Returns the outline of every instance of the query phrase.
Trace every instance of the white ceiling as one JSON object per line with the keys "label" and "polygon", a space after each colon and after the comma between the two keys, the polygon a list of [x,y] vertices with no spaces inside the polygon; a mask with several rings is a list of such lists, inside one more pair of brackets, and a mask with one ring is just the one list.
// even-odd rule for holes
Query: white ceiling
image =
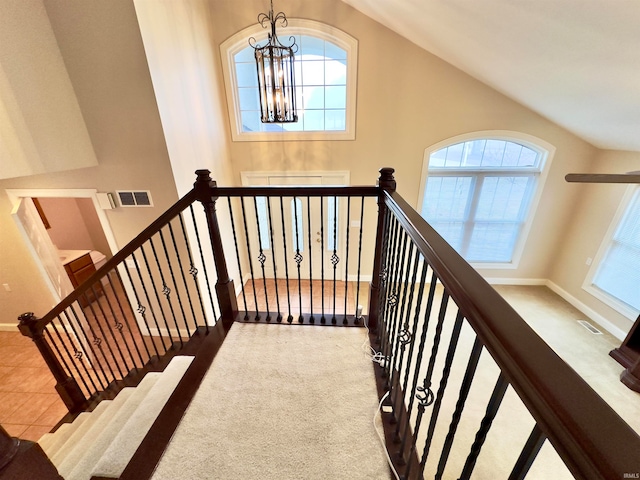
{"label": "white ceiling", "polygon": [[418,45],[490,86],[569,130],[597,147],[607,149],[640,151],[640,0],[342,0],[350,5]]}

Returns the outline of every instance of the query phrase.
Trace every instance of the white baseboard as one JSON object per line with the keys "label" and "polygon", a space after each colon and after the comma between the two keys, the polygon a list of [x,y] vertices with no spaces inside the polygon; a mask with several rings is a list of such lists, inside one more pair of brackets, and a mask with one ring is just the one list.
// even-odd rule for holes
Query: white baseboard
{"label": "white baseboard", "polygon": [[0,323],[0,331],[7,331],[11,332],[14,331],[18,331],[18,328],[16,323]]}
{"label": "white baseboard", "polygon": [[494,285],[510,285],[533,286],[546,286],[549,281],[545,279],[525,278],[499,278],[485,277],[485,279],[489,284]]}
{"label": "white baseboard", "polygon": [[550,280],[547,280],[546,286],[591,319],[617,338],[622,341],[626,337],[627,333],[612,323],[603,316],[582,302]]}

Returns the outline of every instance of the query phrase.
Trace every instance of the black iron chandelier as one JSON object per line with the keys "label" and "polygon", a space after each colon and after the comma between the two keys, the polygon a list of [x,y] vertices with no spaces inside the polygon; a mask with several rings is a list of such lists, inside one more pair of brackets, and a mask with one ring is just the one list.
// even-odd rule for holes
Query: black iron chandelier
{"label": "black iron chandelier", "polygon": [[249,40],[249,44],[254,48],[257,70],[261,112],[261,122],[266,123],[287,123],[298,122],[296,106],[294,70],[294,54],[298,48],[294,36],[288,37],[291,43],[288,47],[281,43],[276,34],[276,23],[280,22],[281,27],[286,27],[288,23],[285,13],[281,12],[274,15],[273,6],[273,0],[271,0],[271,8],[269,14],[260,13],[257,20],[263,28],[271,27],[266,45],[260,46],[252,36]]}

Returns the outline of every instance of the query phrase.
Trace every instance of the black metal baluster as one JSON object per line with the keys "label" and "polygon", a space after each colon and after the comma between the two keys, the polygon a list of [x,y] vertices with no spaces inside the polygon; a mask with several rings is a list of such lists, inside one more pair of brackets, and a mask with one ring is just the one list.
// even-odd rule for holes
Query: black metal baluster
{"label": "black metal baluster", "polygon": [[396,275],[394,275],[394,281],[392,293],[394,300],[393,308],[389,311],[389,337],[385,357],[389,359],[386,366],[389,383],[388,387],[391,392],[392,386],[390,382],[395,356],[397,352],[397,346],[396,342],[397,334],[399,306],[401,294],[403,287],[403,280],[406,256],[406,250],[408,241],[408,237],[404,229],[401,229],[402,243],[400,261],[398,262],[399,272],[396,269]]}
{"label": "black metal baluster", "polygon": [[397,221],[394,216],[392,219],[390,255],[388,255],[388,262],[385,271],[386,278],[385,282],[384,297],[386,300],[384,303],[384,310],[380,320],[381,326],[384,330],[384,335],[382,335],[380,346],[384,361],[383,369],[384,375],[388,378],[390,358],[390,345],[392,333],[390,317],[397,306],[398,299],[395,293],[395,285],[399,263],[396,259],[396,255],[399,255],[399,238],[401,230]]}
{"label": "black metal baluster", "polygon": [[[87,377],[94,388],[94,392],[98,392],[98,388],[86,366],[85,362],[83,360],[84,352],[78,349],[74,341],[69,338],[70,341],[73,346],[74,350],[73,356],[79,360]],[[68,315],[67,310],[63,312],[72,331],[80,346],[84,349],[82,345],[82,341],[78,334],[76,329]],[[97,371],[95,369],[92,362],[90,358],[87,358],[87,362],[91,365],[91,369],[96,371],[96,376],[97,381],[101,384],[102,390],[107,386],[102,383]],[[84,334],[85,342],[87,339],[86,334]],[[71,335],[65,330],[70,338]],[[90,343],[88,343],[89,347],[91,348]]]}
{"label": "black metal baluster", "polygon": [[[434,337],[432,348],[427,371],[422,386],[414,386],[415,397],[418,401],[418,410],[414,432],[414,439],[408,456],[409,460],[417,449],[416,441],[420,430],[422,417],[427,407],[433,404],[435,398],[431,386],[432,377],[435,366],[436,358],[439,347],[443,325],[446,314],[449,296],[445,289],[442,295]],[[408,461],[405,473],[405,478],[409,478],[409,471],[412,463]],[[432,283],[432,288],[435,284],[436,283]],[[423,337],[426,331],[426,327],[423,335]]]}
{"label": "black metal baluster", "polygon": [[273,232],[273,225],[271,209],[270,202],[272,197],[266,197],[270,238],[270,242],[272,254],[273,271],[274,279],[274,283],[276,299],[276,303],[278,314],[276,319],[278,323],[282,321],[282,315],[280,305],[279,293],[278,288],[278,283],[276,263],[275,256],[275,248]]}
{"label": "black metal baluster", "polygon": [[[246,295],[245,290],[244,281],[244,277],[242,271],[241,262],[238,243],[232,206],[231,197],[227,197],[229,209],[232,231],[234,242],[236,257],[237,264],[240,277],[241,289],[245,313],[244,320],[248,320],[249,319]],[[272,250],[273,253],[273,237],[271,240]],[[271,255],[273,256],[275,263],[275,255]],[[274,268],[274,277],[275,275],[275,266]],[[271,226],[271,218],[269,221]]]}
{"label": "black metal baluster", "polygon": [[[104,390],[110,382],[109,378],[94,348],[94,346],[98,348],[104,359],[106,358],[99,343],[95,343],[93,340],[97,338],[94,333],[92,328],[83,312],[83,316],[85,319],[86,323],[93,338],[89,339],[87,333],[83,327],[77,314],[71,305],[68,310],[70,310],[78,325],[80,327],[86,343],[90,350],[94,359],[99,359],[96,363],[90,359],[90,363],[93,369],[96,373],[96,378]],[[73,331],[77,334],[74,326],[73,328],[73,322],[70,322]],[[99,370],[96,370],[94,363],[98,364]],[[100,378],[99,373],[102,372],[103,379]]]}
{"label": "black metal baluster", "polygon": [[[127,264],[127,260],[125,260],[124,265],[124,269],[134,292],[135,299],[137,303],[136,311],[139,313],[143,320],[145,325],[153,347],[157,357],[161,356],[160,355],[156,345],[147,320],[146,313],[146,307],[143,306],[140,300],[139,294],[132,277]],[[132,259],[137,271],[137,263],[133,257]],[[143,343],[146,348],[146,343],[143,338]],[[138,274],[139,277],[139,271]]]}
{"label": "black metal baluster", "polygon": [[283,197],[280,195],[281,223],[282,227],[283,243],[284,258],[285,266],[286,286],[287,298],[288,310],[288,314],[287,320],[290,324],[293,319],[291,312],[290,290],[289,283],[289,279],[288,262],[286,242],[286,229],[285,225],[284,212]]}
{"label": "black metal baluster", "polygon": [[435,478],[439,480],[442,478],[451,449],[464,406],[469,393],[483,347],[480,339],[476,337],[461,385],[459,395],[449,428],[441,453]]}
{"label": "black metal baluster", "polygon": [[[131,326],[128,320],[120,299],[120,295],[116,291],[116,287],[112,279],[112,275],[114,272],[118,281],[118,285],[122,286],[122,280],[118,271],[115,270],[107,274],[108,281],[112,291],[114,292],[114,296],[118,305],[120,312],[129,332],[133,344],[141,363],[141,367],[144,367],[145,362],[139,349],[138,344],[135,339]],[[128,302],[129,310],[133,313],[133,309],[128,298],[125,294],[124,297]],[[143,344],[146,350],[149,359],[151,356],[146,344],[143,340]],[[138,324],[135,322],[138,333],[142,336],[142,333]]]}
{"label": "black metal baluster", "polygon": [[[426,341],[430,318],[432,311],[434,297],[437,284],[437,277],[433,271],[429,290],[426,308],[423,317],[424,318],[419,346],[415,364],[416,366],[413,377],[412,386],[410,392],[416,392],[419,379],[420,369]],[[402,437],[402,442],[399,451],[403,453],[411,430],[409,425],[407,424]],[[407,410],[407,417],[411,418],[413,411],[414,402],[418,395],[411,394]],[[420,422],[418,420],[414,435],[417,437]],[[424,270],[426,271],[428,267],[425,260]],[[422,415],[419,411],[418,418],[420,419]],[[425,389],[427,396],[429,391]],[[415,445],[412,449],[412,454],[415,447]],[[405,380],[405,392],[406,390],[406,382]],[[398,427],[402,426],[399,423]],[[429,406],[425,404],[424,407]]]}
{"label": "black metal baluster", "polygon": [[[212,282],[210,282],[208,272],[204,258],[204,254],[196,220],[193,204],[190,204],[189,207],[195,234],[196,241],[200,255],[201,263],[205,278],[205,284],[207,288],[208,295],[214,318],[214,324],[218,321],[218,316],[216,311],[215,304],[211,287]],[[203,300],[201,294],[199,285],[196,278],[198,271],[194,264],[193,259],[186,235],[186,231],[184,231],[185,239],[186,240],[191,264],[191,269],[190,271],[198,289],[198,293],[201,305],[206,332],[209,333],[209,322],[208,322]]]}
{"label": "black metal baluster", "polygon": [[[377,294],[378,296],[377,303],[379,312],[373,312],[369,311],[369,315],[375,315],[378,319],[376,342],[378,346],[382,347],[386,331],[386,325],[384,321],[384,312],[387,306],[388,290],[388,286],[390,250],[390,238],[392,234],[392,215],[388,208],[384,210],[383,228],[384,233],[381,246],[381,253],[382,258],[380,263],[381,267],[379,275],[379,286]],[[372,286],[374,281],[372,278]]]}
{"label": "black metal baluster", "polygon": [[508,479],[509,480],[524,480],[530,468],[538,454],[546,438],[546,436],[536,423]]}
{"label": "black metal baluster", "polygon": [[[177,333],[181,347],[184,345],[182,337],[175,313],[173,303],[170,298],[171,290],[167,284],[165,274],[158,256],[153,238],[152,236],[149,240],[156,265],[157,265],[158,271],[162,285],[162,294],[164,295],[170,311],[173,322],[176,327]],[[156,288],[154,288],[160,307],[161,312],[173,347],[173,340],[171,336],[170,329],[167,319],[167,315],[164,310]],[[146,262],[146,258],[144,251],[141,246],[141,248]],[[149,271],[150,277],[153,279],[150,269]],[[163,234],[160,230],[160,236]]]}
{"label": "black metal baluster", "polygon": [[[148,259],[144,248],[144,244],[142,244],[139,249],[142,255],[148,276],[151,283],[151,288],[155,296],[160,312],[161,317],[164,322],[164,324],[170,343],[169,349],[173,349],[174,340],[169,327],[166,314],[164,310],[160,296],[156,287],[156,283],[151,270],[151,265]],[[152,238],[150,240],[151,247],[155,256],[155,249]],[[163,288],[162,292],[166,295],[165,285],[163,280]],[[158,332],[161,337],[163,336],[159,330]],[[158,263],[157,256],[156,254],[156,263]]]}
{"label": "black metal baluster", "polygon": [[[76,357],[70,353],[68,348],[58,330],[54,321],[48,323],[54,331],[69,361],[73,366],[80,380],[84,386],[89,395],[91,391],[86,381],[80,371],[74,359]],[[63,355],[53,337],[46,327],[43,331],[49,338],[49,344],[53,346],[57,356],[62,362],[66,371],[69,376],[73,377],[71,370],[65,359],[65,355]],[[57,318],[71,343],[73,343],[59,315]]]}
{"label": "black metal baluster", "polygon": [[443,400],[444,394],[448,381],[462,325],[463,319],[462,313],[458,312],[455,321],[449,346],[445,360],[445,364],[442,373],[442,375],[433,408],[427,433],[427,437],[420,465],[423,472],[428,457],[441,405]]}
{"label": "black metal baluster", "polygon": [[336,316],[336,283],[337,265],[340,260],[337,254],[337,204],[338,200],[337,197],[333,197],[334,199],[333,234],[333,253],[331,257],[331,262],[333,266],[333,308],[331,322],[334,326],[337,322]]}
{"label": "black metal baluster", "polygon": [[[91,320],[86,316],[86,312],[82,310],[83,314],[85,317],[88,326],[93,338],[90,341],[94,344],[100,352],[108,370],[111,375],[111,380],[109,380],[109,377],[105,375],[105,380],[107,384],[116,379],[116,376],[109,361],[107,356],[104,351],[102,346],[103,342],[104,334],[96,318],[96,322],[101,333],[102,337],[99,337],[96,333],[91,323]],[[69,307],[76,318],[77,318],[77,314],[74,310],[73,305]],[[107,346],[110,352],[111,358],[113,358],[113,354],[110,350],[110,348],[107,341]],[[98,358],[98,364],[102,367],[102,363]],[[95,313],[94,318],[95,320]]]}
{"label": "black metal baluster", "polygon": [[[395,351],[400,355],[396,354],[396,364],[392,370],[391,385],[393,386],[397,383],[400,388],[397,389],[395,396],[390,393],[390,402],[395,406],[399,401],[402,406],[404,400],[400,394],[405,392],[402,388],[400,382],[405,355],[406,345],[411,344],[413,347],[413,335],[410,329],[410,320],[417,277],[419,258],[419,254],[416,249],[413,267],[410,275],[409,268],[407,269],[407,285],[404,293],[399,321],[397,341],[398,345]],[[408,264],[409,264],[413,255],[414,249],[414,245],[412,242]],[[409,299],[405,303],[406,295],[408,289],[410,290]],[[408,363],[405,369],[407,373],[411,367]],[[408,279],[409,274],[411,277],[410,283]],[[407,305],[405,318],[405,304]],[[399,427],[396,427],[396,437],[397,433]]]}
{"label": "black metal baluster", "polygon": [[310,310],[309,323],[311,324],[315,323],[314,313],[313,306],[313,283],[312,266],[313,252],[312,250],[313,246],[312,242],[311,207],[311,197],[307,195],[307,212],[308,236],[309,254],[308,252],[309,260],[309,290]]}
{"label": "black metal baluster", "polygon": [[321,323],[324,324],[326,323],[325,309],[325,297],[324,293],[325,289],[324,268],[324,251],[325,253],[324,244],[324,199],[329,197],[321,197],[320,204],[320,227],[321,249]]}
{"label": "black metal baluster", "polygon": [[363,195],[361,198],[360,225],[359,231],[358,250],[358,258],[357,275],[356,290],[355,305],[354,305],[356,313],[354,316],[354,324],[358,325],[360,319],[358,318],[359,304],[360,282],[361,269],[362,249],[363,220],[364,214],[365,198]]}
{"label": "black metal baluster", "polygon": [[[179,215],[180,224],[189,260],[189,274],[191,275],[197,294],[203,321],[208,334],[209,328],[203,298],[197,277],[198,271],[194,263],[194,260],[183,217],[183,211]],[[195,217],[192,205],[190,205],[190,212],[196,236],[198,236],[198,231],[197,226],[195,223]],[[196,329],[198,325],[198,323],[196,319]],[[215,315],[215,308],[214,310],[214,317]],[[190,294],[188,298],[191,298]],[[195,317],[195,311],[194,313],[194,319]]]}
{"label": "black metal baluster", "polygon": [[[182,301],[182,296],[178,290],[178,286],[176,280],[173,268],[173,263],[170,258],[169,253],[164,236],[163,232],[161,229],[159,232],[161,241],[168,267],[174,291],[176,292],[176,297],[178,301],[178,305],[182,316],[183,323],[187,329],[187,339],[191,336],[188,328],[188,324],[184,308]],[[181,334],[181,330],[176,321],[176,326],[180,340],[182,346],[183,342]],[[173,306],[171,306],[172,315],[173,313]],[[169,296],[167,293],[167,299],[169,302]],[[174,320],[176,320],[175,313],[174,315]],[[172,302],[169,303],[172,305]]]}
{"label": "black metal baluster", "polygon": [[[395,381],[401,373],[404,349],[406,344],[410,342],[408,321],[413,299],[413,294],[417,272],[417,262],[418,256],[416,252],[413,270],[413,279],[411,284],[409,280],[410,274],[410,266],[414,253],[415,246],[413,242],[409,242],[409,254],[406,264],[402,263],[407,266],[406,273],[406,277],[403,272],[402,277],[404,286],[400,311],[396,310],[396,317],[394,320],[394,326],[393,330],[397,333],[395,340],[395,351],[392,356],[390,383],[391,387],[389,396],[391,402],[394,407],[394,416],[397,412],[395,399],[398,395],[394,393]],[[403,324],[405,310],[407,293],[410,288],[411,290],[410,299],[408,303],[407,316],[406,320]]]}
{"label": "black metal baluster", "polygon": [[[174,232],[173,227],[170,222],[168,225],[171,238],[177,260],[178,261],[180,276],[182,280],[182,285],[188,300],[190,312],[193,319],[194,325],[194,329],[198,330],[197,329],[197,320],[192,300],[191,299],[191,294],[189,290],[188,285],[184,271],[182,267],[182,259],[179,252],[178,246]],[[189,323],[187,320],[186,314],[183,312],[185,323],[189,337],[191,337],[191,332],[189,328]],[[182,303],[181,306],[182,309]]]}
{"label": "black metal baluster", "polygon": [[[409,348],[407,362],[407,366],[401,386],[402,391],[406,394],[409,381],[409,377],[413,358],[413,354],[416,342],[415,341],[418,328],[420,312],[422,307],[422,302],[428,265],[425,260],[423,265],[416,302],[415,313],[411,332],[408,332]],[[396,428],[395,435],[396,439],[400,439],[401,423],[398,423]],[[415,363],[415,371],[418,372],[420,367],[420,363]],[[400,364],[403,364],[404,348],[401,355]],[[410,399],[409,400],[410,406],[414,398],[414,395],[409,395]],[[409,426],[410,415],[407,415],[407,429]],[[416,255],[416,261],[420,261],[420,255]],[[410,414],[410,408],[406,411]],[[414,284],[415,282],[415,275],[414,277]]]}
{"label": "black metal baluster", "polygon": [[251,251],[249,236],[249,231],[247,225],[246,213],[244,201],[244,197],[240,197],[241,206],[243,222],[245,233],[245,238],[247,249],[247,253],[249,261],[249,265],[252,287],[256,314],[254,320],[259,322],[260,318],[259,309],[258,305],[257,296],[254,273],[252,256]]}
{"label": "black metal baluster", "polygon": [[294,259],[297,265],[298,290],[299,304],[299,316],[298,320],[300,324],[303,322],[302,306],[301,285],[301,272],[300,270],[303,257],[300,252],[300,244],[298,222],[298,210],[297,197],[294,196],[292,205],[293,205],[294,216],[295,234],[295,246],[296,254],[294,255]]}
{"label": "black metal baluster", "polygon": [[501,372],[496,383],[488,404],[485,415],[481,422],[480,427],[476,434],[474,442],[471,447],[470,452],[466,460],[459,480],[469,480],[489,430],[496,415],[509,385],[505,376]]}
{"label": "black metal baluster", "polygon": [[[102,334],[102,338],[106,341],[107,346],[112,355],[112,358],[121,376],[124,377],[129,370],[126,360],[114,333],[111,325],[100,301],[96,300],[95,302],[90,302],[88,306],[92,312]],[[101,317],[106,325],[109,332],[109,336],[105,335],[104,331],[100,323],[100,319],[93,308],[93,304],[97,304],[101,314]],[[111,343],[115,344],[116,349],[120,355],[125,369],[124,374],[117,357],[114,353],[111,347]],[[90,287],[94,298],[98,298],[97,292],[93,286]]]}
{"label": "black metal baluster", "polygon": [[253,202],[256,215],[256,222],[258,238],[258,243],[259,251],[258,260],[261,265],[261,269],[263,278],[264,295],[266,308],[266,321],[270,322],[271,318],[267,292],[267,286],[265,269],[265,265],[266,257],[263,250],[262,245],[262,235],[259,218],[257,202],[257,199],[254,195]]}
{"label": "black metal baluster", "polygon": [[343,325],[348,325],[347,314],[348,283],[348,275],[349,253],[349,240],[350,226],[349,228],[350,220],[350,203],[351,197],[347,197],[347,216],[345,226],[346,224],[346,236],[345,259],[345,289]]}
{"label": "black metal baluster", "polygon": [[[128,353],[129,358],[133,364],[133,368],[135,368],[135,361],[125,337],[122,331],[124,325],[120,322],[117,315],[114,310],[110,300],[101,283],[100,282],[100,287],[104,293],[105,302],[113,318],[116,322],[114,326],[119,332]],[[120,347],[120,343],[116,338],[110,323],[108,322],[108,318],[103,307],[103,302],[98,299],[98,293],[95,288],[95,285],[91,285],[91,289],[102,314],[108,326],[115,344],[116,344],[118,351],[123,359],[126,371],[128,372],[132,369],[128,365]]]}
{"label": "black metal baluster", "polygon": [[[161,330],[150,299],[145,282],[144,282],[140,268],[139,263],[133,251],[131,256],[134,263],[135,267],[140,283],[143,292],[146,299],[146,303],[150,312],[156,328],[156,337],[159,337],[161,344],[164,349],[165,354],[167,350],[164,340],[162,339]],[[151,332],[150,333],[152,341],[155,346],[156,340]],[[142,307],[144,312],[146,312],[146,307]],[[140,313],[140,306],[138,310]]]}

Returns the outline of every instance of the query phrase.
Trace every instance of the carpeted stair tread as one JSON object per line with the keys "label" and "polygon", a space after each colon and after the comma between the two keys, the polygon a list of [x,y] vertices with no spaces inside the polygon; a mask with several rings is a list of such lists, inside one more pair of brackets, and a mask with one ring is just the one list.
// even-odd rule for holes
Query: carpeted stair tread
{"label": "carpeted stair tread", "polygon": [[74,469],[78,462],[83,456],[88,446],[98,438],[106,427],[119,412],[122,407],[134,392],[134,388],[131,387],[122,389],[108,406],[104,413],[95,421],[92,424],[85,434],[85,438],[91,440],[91,442],[80,441],[68,451],[65,457],[60,463],[56,465],[59,473],[63,478],[67,479],[69,474]]}
{"label": "carpeted stair tread", "polygon": [[150,389],[144,401],[135,411],[120,431],[92,471],[91,476],[111,478],[119,477],[142,441],[192,361],[194,357],[190,356],[176,356],[171,361],[157,382]]}
{"label": "carpeted stair tread", "polygon": [[113,400],[104,400],[98,404],[94,410],[90,413],[85,421],[80,425],[76,429],[55,454],[49,457],[51,461],[56,467],[60,465],[68,453],[79,443],[90,428],[108,408],[112,401]]}
{"label": "carpeted stair tread", "polygon": [[72,423],[63,423],[56,431],[56,432],[44,434],[37,442],[45,453],[51,455],[53,449],[57,446],[61,445],[72,432]]}
{"label": "carpeted stair tread", "polygon": [[160,377],[162,373],[156,372],[149,372],[143,379],[126,401],[112,418],[108,425],[103,429],[99,436],[94,439],[91,444],[87,445],[81,458],[79,458],[70,473],[66,475],[60,470],[66,480],[89,480],[91,476],[91,471],[96,464],[131,416],[142,402],[150,390]]}

